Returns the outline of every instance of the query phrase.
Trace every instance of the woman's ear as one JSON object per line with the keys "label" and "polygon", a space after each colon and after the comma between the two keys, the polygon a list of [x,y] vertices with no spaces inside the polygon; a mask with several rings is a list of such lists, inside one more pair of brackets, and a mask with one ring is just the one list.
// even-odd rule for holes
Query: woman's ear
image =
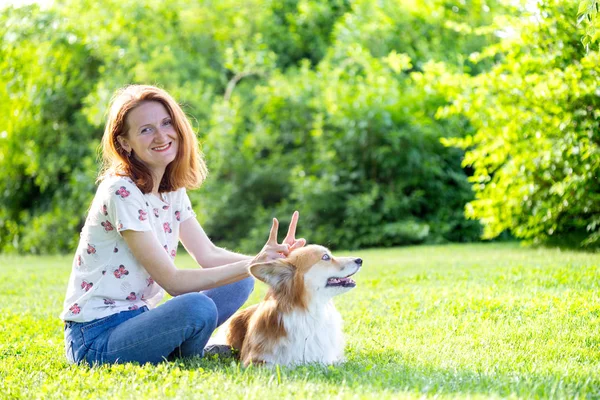
{"label": "woman's ear", "polygon": [[132,152],[131,151],[131,146],[130,146],[128,141],[123,135],[119,135],[118,137],[117,135],[117,140],[123,149],[128,153]]}

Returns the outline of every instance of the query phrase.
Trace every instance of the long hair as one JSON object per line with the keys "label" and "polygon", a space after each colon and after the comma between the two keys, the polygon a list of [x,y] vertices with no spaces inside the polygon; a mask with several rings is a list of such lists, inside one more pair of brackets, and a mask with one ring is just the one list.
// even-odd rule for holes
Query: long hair
{"label": "long hair", "polygon": [[159,102],[163,105],[169,114],[180,143],[178,147],[175,159],[167,166],[159,186],[159,192],[170,192],[183,187],[190,189],[199,187],[206,177],[208,172],[194,132],[188,119],[176,101],[165,91],[157,87],[146,85],[129,85],[118,90],[112,98],[107,122],[102,140],[102,167],[98,177],[98,182],[111,175],[128,176],[133,180],[143,193],[151,193],[153,186],[153,178],[150,171],[146,165],[127,153],[122,147],[117,139],[121,135],[127,136],[128,132],[127,119],[129,112],[143,103],[152,101]]}

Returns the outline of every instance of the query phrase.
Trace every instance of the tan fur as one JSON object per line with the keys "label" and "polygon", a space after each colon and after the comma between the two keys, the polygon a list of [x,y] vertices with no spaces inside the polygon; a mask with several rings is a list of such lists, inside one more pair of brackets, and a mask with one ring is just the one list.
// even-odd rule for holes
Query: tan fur
{"label": "tan fur", "polygon": [[254,314],[244,342],[240,352],[240,358],[245,366],[251,362],[255,364],[263,362],[261,355],[271,351],[275,343],[287,334],[286,330],[278,316],[277,305],[273,300],[261,303]]}
{"label": "tan fur", "polygon": [[242,348],[248,328],[249,321],[259,305],[253,305],[237,313],[235,318],[230,321],[229,330],[228,330],[226,339],[229,344],[234,348],[238,350]]}

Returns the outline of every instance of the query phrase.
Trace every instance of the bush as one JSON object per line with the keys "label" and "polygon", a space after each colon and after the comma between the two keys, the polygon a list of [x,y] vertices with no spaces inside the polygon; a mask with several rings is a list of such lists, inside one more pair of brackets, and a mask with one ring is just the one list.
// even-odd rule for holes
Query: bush
{"label": "bush", "polygon": [[461,115],[440,122],[433,117],[438,107],[447,104],[446,96],[418,77],[430,60],[445,62],[450,71],[476,74],[489,68],[494,61],[472,62],[464,56],[496,40],[492,33],[474,29],[489,24],[496,13],[513,12],[493,1],[474,0],[461,8],[441,0],[400,6],[397,1],[246,1],[225,0],[212,4],[198,4],[185,1],[158,2],[61,0],[45,11],[34,5],[22,8],[5,8],[0,11],[0,90],[2,115],[8,116],[0,124],[0,250],[40,253],[72,251],[78,233],[95,190],[96,150],[102,133],[108,102],[114,90],[128,83],[155,83],[173,94],[192,118],[206,153],[211,175],[204,189],[191,194],[206,232],[219,244],[254,252],[263,243],[271,215],[289,215],[297,207],[302,213],[300,229],[310,241],[337,247],[387,246],[411,243],[478,240],[478,222],[465,220],[461,207],[473,197],[460,162],[463,152],[441,146],[440,137],[461,137],[472,129]]}

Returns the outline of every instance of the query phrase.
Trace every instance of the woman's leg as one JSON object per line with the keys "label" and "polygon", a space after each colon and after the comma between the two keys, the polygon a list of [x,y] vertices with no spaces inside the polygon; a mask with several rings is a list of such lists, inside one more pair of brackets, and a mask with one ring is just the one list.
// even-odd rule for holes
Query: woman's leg
{"label": "woman's leg", "polygon": [[116,327],[101,331],[102,326],[94,326],[88,329],[81,327],[81,335],[84,346],[88,349],[84,359],[89,363],[110,363],[136,361],[140,363],[157,363],[166,359],[170,356],[180,356],[203,355],[203,349],[216,326],[217,320],[217,310],[213,301],[202,293],[189,293],[174,298],[159,306],[120,323]]}
{"label": "woman's leg", "polygon": [[253,290],[255,281],[253,277],[249,277],[240,281],[227,285],[204,291],[201,293],[211,298],[216,306],[218,314],[217,325],[218,327],[237,311],[246,301]]}

